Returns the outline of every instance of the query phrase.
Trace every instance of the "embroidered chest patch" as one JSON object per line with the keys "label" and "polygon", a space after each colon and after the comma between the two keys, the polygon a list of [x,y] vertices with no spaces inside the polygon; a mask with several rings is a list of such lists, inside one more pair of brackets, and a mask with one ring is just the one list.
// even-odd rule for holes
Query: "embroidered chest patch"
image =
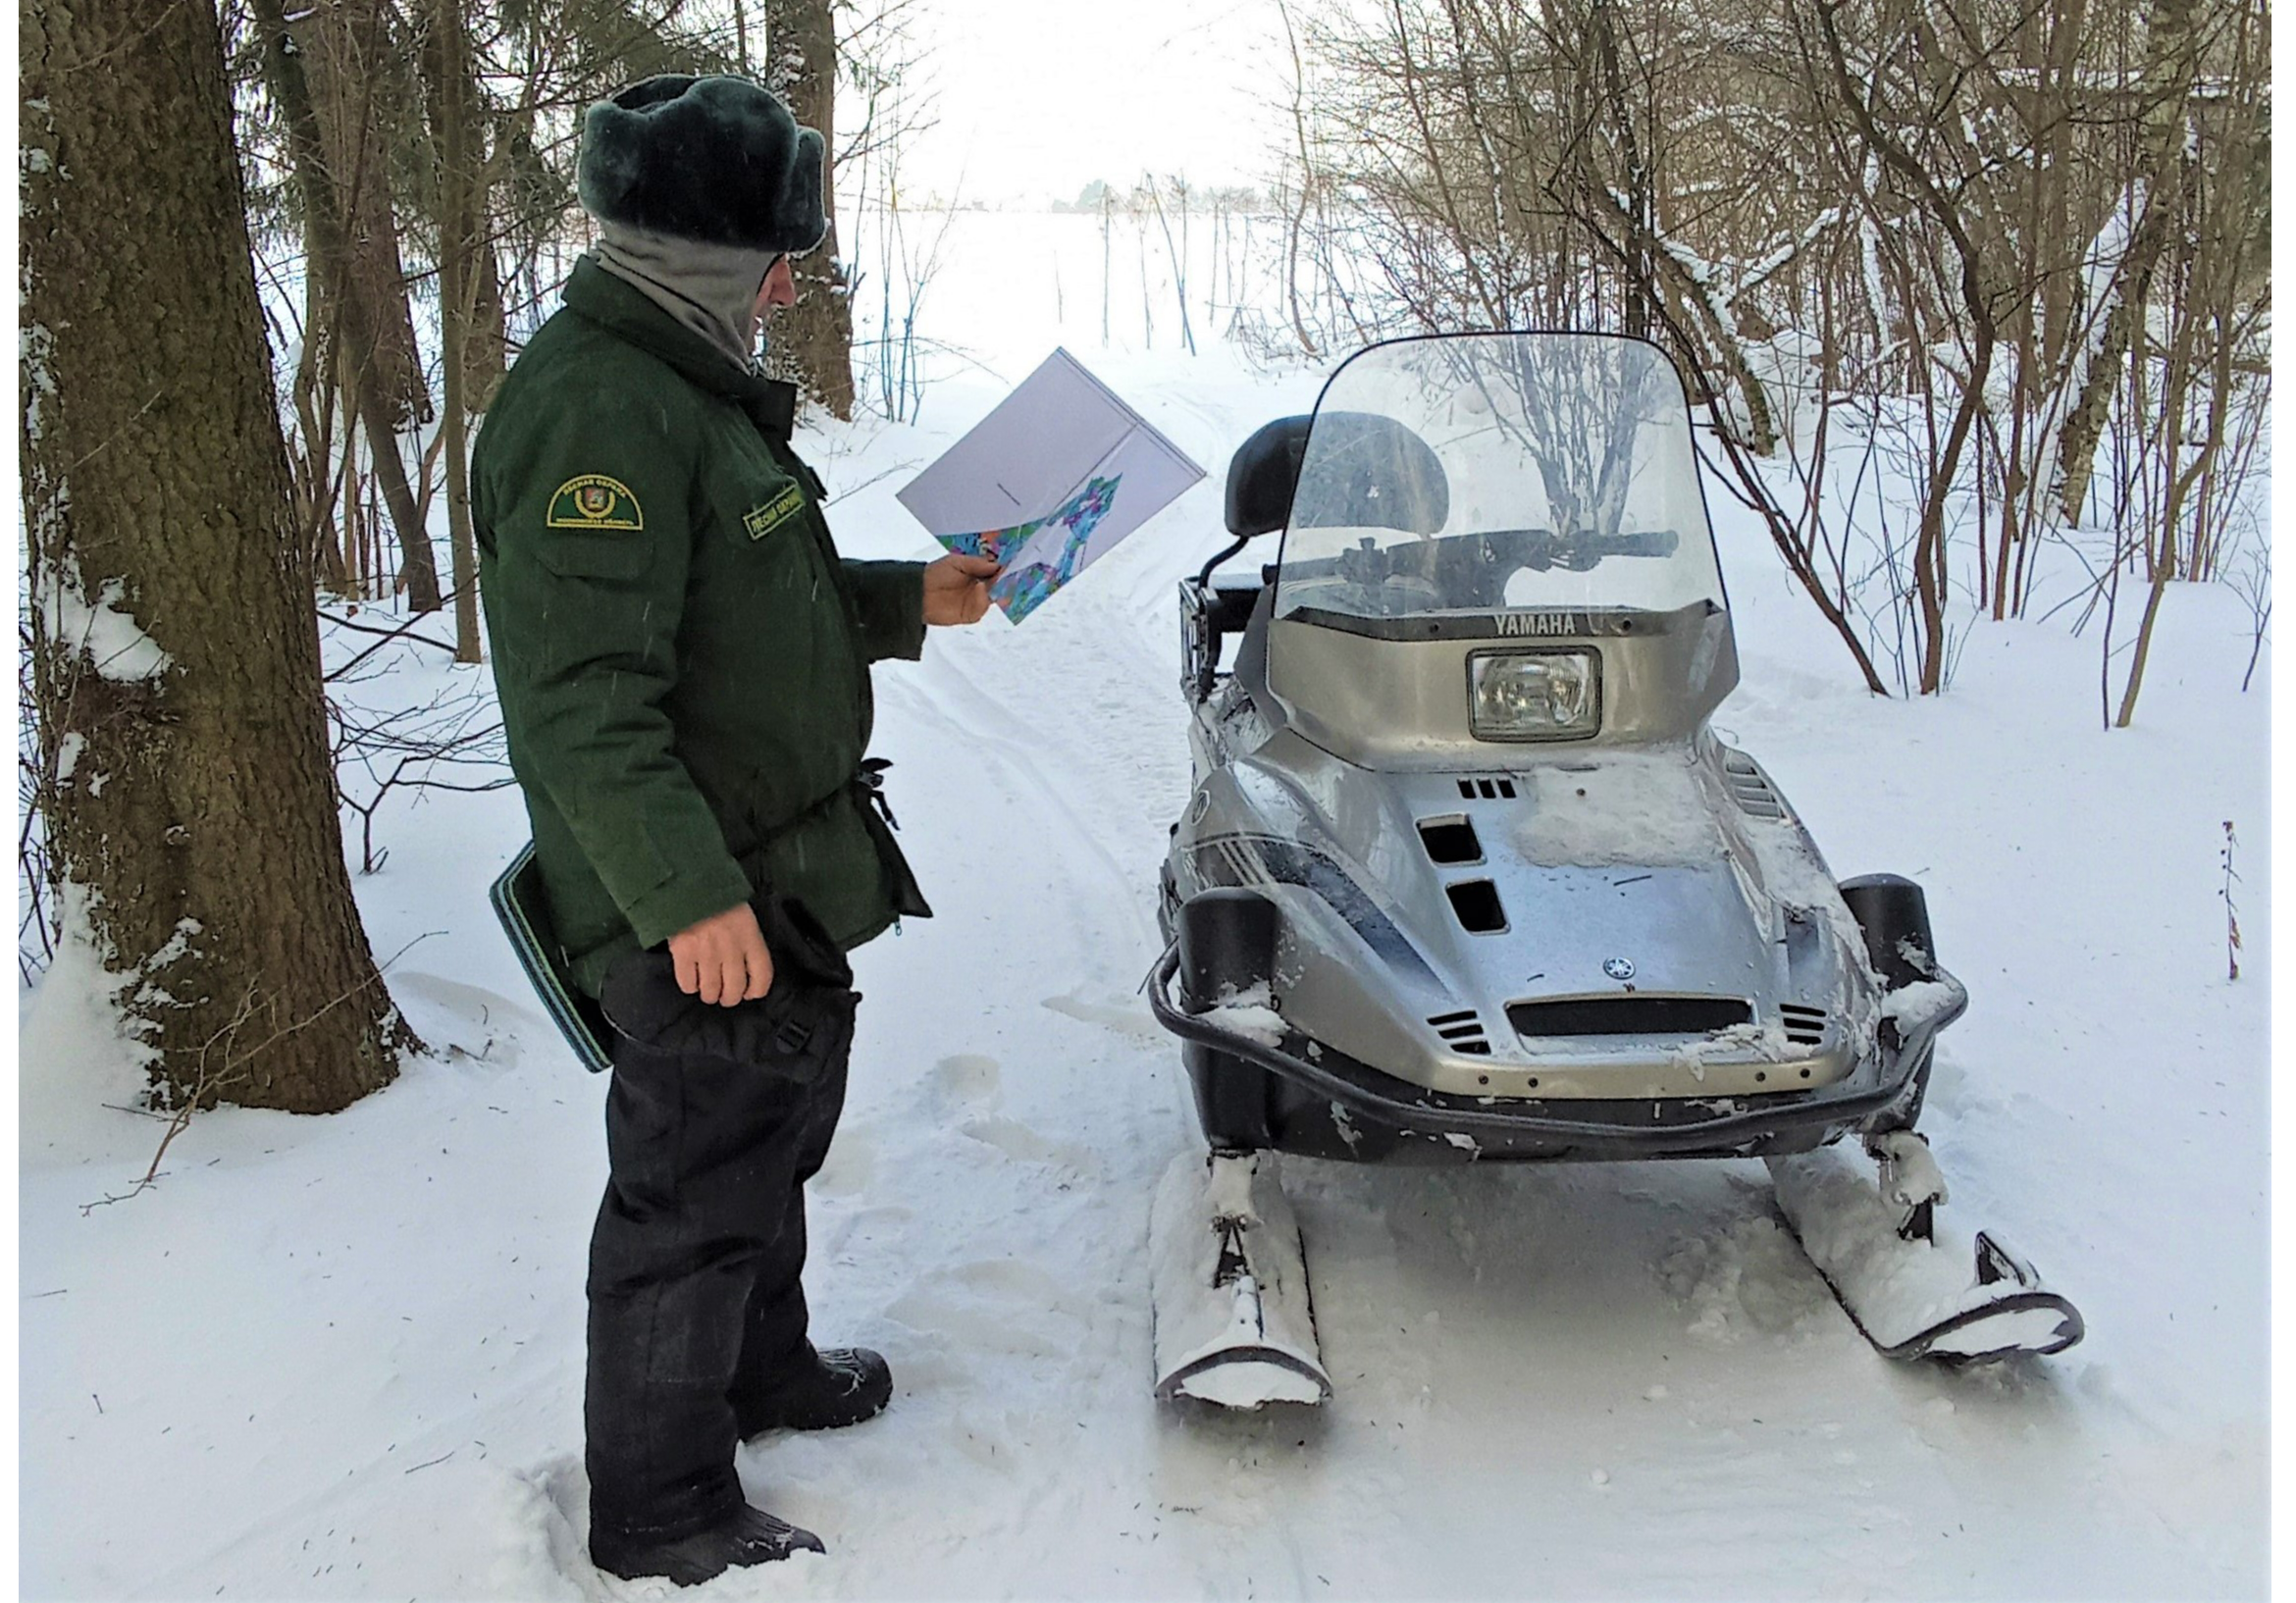
{"label": "embroidered chest patch", "polygon": [[743,525],[750,538],[754,541],[764,537],[803,509],[805,502],[804,491],[793,482],[769,500],[744,514]]}
{"label": "embroidered chest patch", "polygon": [[546,522],[551,528],[597,531],[643,531],[643,511],[637,497],[624,484],[610,477],[593,474],[571,478],[553,492]]}

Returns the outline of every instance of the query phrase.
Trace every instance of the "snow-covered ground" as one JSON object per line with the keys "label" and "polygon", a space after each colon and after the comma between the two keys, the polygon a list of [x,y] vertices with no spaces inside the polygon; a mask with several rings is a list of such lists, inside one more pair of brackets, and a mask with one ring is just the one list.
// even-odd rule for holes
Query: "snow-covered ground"
{"label": "snow-covered ground", "polygon": [[[849,554],[928,554],[892,492],[1061,338],[1212,471],[1208,481],[1027,623],[935,637],[923,663],[880,669],[881,736],[906,844],[940,913],[859,955],[863,1006],[847,1116],[812,1201],[816,1333],[882,1347],[899,1385],[885,1417],[838,1436],[768,1438],[740,1460],[753,1499],[823,1533],[830,1553],[722,1578],[704,1596],[1207,1596],[2130,1597],[2261,1595],[2267,1583],[2268,671],[2245,698],[2246,614],[2225,592],[2181,586],[2169,597],[2136,729],[2100,734],[2095,646],[2049,625],[1979,627],[1949,697],[1918,703],[1869,698],[1750,521],[1714,497],[1745,679],[1716,721],[1764,761],[1842,873],[1904,870],[1927,884],[1942,954],[1973,995],[1943,1046],[1925,1122],[1953,1180],[1953,1210],[1994,1225],[2084,1306],[2090,1337],[2064,1357],[1953,1375],[1877,1360],[1781,1229],[1756,1163],[1386,1171],[1290,1163],[1335,1399],[1320,1412],[1234,1417],[1151,1403],[1145,1226],[1157,1175],[1195,1137],[1178,1061],[1136,992],[1155,952],[1155,869],[1187,780],[1171,588],[1214,546],[1226,453],[1255,425],[1311,402],[1321,372],[1263,375],[1207,338],[1205,355],[1101,349],[1098,307],[1070,287],[1064,329],[1014,253],[960,248],[927,309],[934,335],[973,355],[929,391],[921,428],[833,428],[810,439]],[[228,1111],[195,1121],[152,1192],[106,1206],[148,1163],[160,1126],[124,1107],[134,1091],[69,957],[27,1010],[22,1038],[22,1576],[27,1595],[87,1597],[626,1597],[668,1591],[602,1579],[584,1559],[580,1416],[583,1251],[603,1169],[600,1096],[542,1017],[486,907],[485,886],[525,834],[517,795],[509,791],[386,809],[389,861],[358,893],[391,986],[432,1051],[387,1092],[326,1119]],[[2226,982],[2218,855],[2224,819],[2238,825],[2246,978]],[[387,694],[422,699],[466,674],[410,647]]]}

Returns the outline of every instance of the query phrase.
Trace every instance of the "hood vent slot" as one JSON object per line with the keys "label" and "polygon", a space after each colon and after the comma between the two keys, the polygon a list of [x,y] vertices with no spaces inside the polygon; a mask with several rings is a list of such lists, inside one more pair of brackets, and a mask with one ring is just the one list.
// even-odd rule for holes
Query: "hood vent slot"
{"label": "hood vent slot", "polygon": [[1461,797],[1466,800],[1516,800],[1517,792],[1512,778],[1502,776],[1495,778],[1459,778],[1456,783]]}
{"label": "hood vent slot", "polygon": [[1785,805],[1749,756],[1733,750],[1725,752],[1723,763],[1726,777],[1735,798],[1742,809],[1750,815],[1768,819],[1784,819]]}
{"label": "hood vent slot", "polygon": [[1509,927],[1496,887],[1490,879],[1477,879],[1452,884],[1446,887],[1446,894],[1461,923],[1468,931],[1481,934],[1503,933]]}
{"label": "hood vent slot", "polygon": [[1431,1016],[1428,1022],[1452,1051],[1463,1055],[1489,1056],[1490,1049],[1479,1015],[1473,1009]]}
{"label": "hood vent slot", "polygon": [[1506,1010],[1510,1023],[1525,1037],[1644,1035],[1702,1036],[1752,1020],[1751,1004],[1741,998],[1696,996],[1626,995],[1544,1000],[1510,1004]]}
{"label": "hood vent slot", "polygon": [[1431,859],[1438,865],[1451,866],[1477,864],[1485,859],[1476,829],[1467,817],[1456,814],[1420,820],[1416,826]]}
{"label": "hood vent slot", "polygon": [[1800,1047],[1815,1048],[1822,1043],[1828,1023],[1828,1015],[1825,1009],[1802,1005],[1782,1004],[1780,1009],[1785,1035],[1790,1044]]}

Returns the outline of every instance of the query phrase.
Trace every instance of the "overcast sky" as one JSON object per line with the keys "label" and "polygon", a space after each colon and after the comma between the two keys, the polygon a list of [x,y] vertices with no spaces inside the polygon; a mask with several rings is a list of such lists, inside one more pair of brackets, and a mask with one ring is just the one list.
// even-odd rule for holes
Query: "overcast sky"
{"label": "overcast sky", "polygon": [[907,182],[988,202],[1073,197],[1093,178],[1127,185],[1149,170],[1205,183],[1260,183],[1269,176],[1280,125],[1270,108],[1281,95],[1280,23],[1271,0],[919,0],[929,78],[938,96],[939,124],[903,157]]}

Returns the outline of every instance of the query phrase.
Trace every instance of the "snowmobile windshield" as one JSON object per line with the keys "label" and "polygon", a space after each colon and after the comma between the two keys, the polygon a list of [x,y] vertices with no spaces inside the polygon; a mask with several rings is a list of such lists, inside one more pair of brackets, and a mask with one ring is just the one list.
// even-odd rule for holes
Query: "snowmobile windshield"
{"label": "snowmobile windshield", "polygon": [[1724,595],[1696,470],[1687,398],[1673,366],[1653,344],[1609,335],[1498,333],[1404,339],[1374,346],[1347,360],[1325,387],[1304,450],[1279,562],[1276,615],[1378,634],[1395,620],[1510,612],[1670,611]]}

